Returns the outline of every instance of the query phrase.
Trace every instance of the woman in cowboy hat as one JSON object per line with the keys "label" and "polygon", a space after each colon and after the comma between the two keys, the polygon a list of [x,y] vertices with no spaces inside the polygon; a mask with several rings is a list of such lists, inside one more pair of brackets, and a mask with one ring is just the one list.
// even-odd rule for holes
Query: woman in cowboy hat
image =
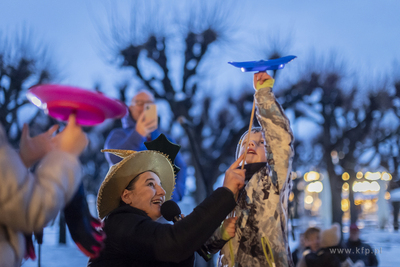
{"label": "woman in cowboy hat", "polygon": [[123,158],[122,161],[112,166],[109,171],[99,190],[97,204],[99,216],[105,223],[104,230],[107,236],[104,249],[98,258],[89,260],[88,267],[107,266],[193,266],[194,252],[202,246],[236,205],[234,194],[244,185],[244,170],[236,169],[243,157],[237,160],[226,172],[223,187],[217,189],[187,216],[175,224],[162,224],[156,221],[161,217],[160,206],[171,197],[178,168],[172,163],[179,149],[167,141],[165,136],[161,135],[157,139],[146,144],[148,150],[139,152],[119,150],[111,151],[115,154]]}

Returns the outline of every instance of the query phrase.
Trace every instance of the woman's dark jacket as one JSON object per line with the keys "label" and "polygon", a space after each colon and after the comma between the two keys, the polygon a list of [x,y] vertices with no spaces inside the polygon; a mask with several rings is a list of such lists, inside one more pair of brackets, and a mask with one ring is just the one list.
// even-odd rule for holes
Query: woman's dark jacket
{"label": "woman's dark jacket", "polygon": [[131,266],[193,266],[193,253],[202,246],[226,217],[234,208],[236,204],[233,193],[228,188],[219,188],[194,209],[192,213],[187,216],[173,225],[169,224],[162,224],[152,220],[145,212],[127,205],[117,208],[106,217],[104,230],[107,236],[105,243],[105,248],[98,258],[89,260],[88,266],[93,267],[97,267],[110,266],[114,267]]}

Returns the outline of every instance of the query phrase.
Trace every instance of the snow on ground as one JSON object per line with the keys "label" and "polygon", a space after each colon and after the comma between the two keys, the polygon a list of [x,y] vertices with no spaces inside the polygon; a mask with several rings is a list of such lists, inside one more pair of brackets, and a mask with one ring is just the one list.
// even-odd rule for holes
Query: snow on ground
{"label": "snow on ground", "polygon": [[386,267],[395,267],[400,266],[400,232],[396,232],[388,229],[382,230],[375,227],[371,227],[373,228],[362,229],[360,238],[370,244],[374,250],[380,251],[376,254],[379,262],[379,266]]}
{"label": "snow on ground", "polygon": [[[364,241],[370,245],[377,252],[376,255],[378,259],[380,267],[396,267],[400,266],[400,231],[394,231],[393,227],[390,223],[382,231],[377,225],[376,220],[361,221],[357,226],[363,225],[363,227],[360,231],[360,239]],[[302,228],[306,229],[305,224],[309,226],[316,226],[322,228],[317,218],[317,221],[313,221],[309,218],[301,218],[303,227]],[[300,231],[296,230],[296,240],[294,240],[290,234],[289,237],[289,241],[290,247],[292,251],[298,246],[299,235]],[[343,237],[346,242],[348,238],[348,232],[343,232]],[[343,227],[346,231],[346,226],[348,226],[348,222],[345,222]]]}
{"label": "snow on ground", "polygon": [[[49,226],[44,229],[44,234],[43,243],[41,246],[41,267],[68,267],[72,266],[77,267],[86,266],[89,258],[82,254],[73,241],[68,231],[67,232],[67,244],[58,244],[58,220],[56,220],[52,226]],[[192,210],[194,206],[193,198],[185,197],[182,201],[178,203],[181,208],[183,214],[189,214]],[[88,196],[88,201],[92,215],[96,214],[95,197],[91,196]],[[30,260],[23,262],[22,267],[38,267],[38,258],[34,261]],[[38,246],[35,241],[35,247],[36,255],[38,256]]]}
{"label": "snow on ground", "polygon": [[[44,234],[43,243],[41,246],[41,267],[63,267],[72,266],[77,267],[86,266],[88,259],[77,247],[71,238],[69,232],[67,232],[67,244],[58,244],[58,225],[56,222],[53,226],[49,226],[44,229]],[[34,261],[30,260],[23,262],[22,267],[38,267],[38,258]],[[38,257],[38,246],[35,241],[35,250],[37,257]]]}
{"label": "snow on ground", "polygon": [[[44,243],[42,246],[41,267],[62,267],[73,266],[75,267],[86,266],[88,259],[85,255],[80,252],[68,234],[67,243],[66,245],[61,245],[57,244],[58,236],[58,227],[54,226],[45,228]],[[371,229],[361,229],[361,238],[366,241],[375,249],[379,251],[377,255],[379,262],[379,266],[384,267],[395,267],[400,266],[400,232],[395,232],[387,230]],[[22,266],[27,267],[38,267],[38,261],[27,260],[29,261],[24,262]],[[297,246],[297,242],[291,241],[291,248],[293,249]],[[38,250],[36,244],[36,253]]]}
{"label": "snow on ground", "polygon": [[[45,228],[44,233],[44,239],[41,251],[41,267],[67,267],[71,266],[78,267],[87,265],[88,258],[82,253],[79,250],[72,240],[68,232],[67,233],[67,244],[63,245],[58,244],[58,222],[56,221],[53,225]],[[370,223],[366,223],[363,229],[361,229],[361,239],[365,241],[371,245],[373,249],[377,249],[377,255],[379,262],[379,266],[384,267],[396,267],[400,266],[400,232],[393,231],[393,227],[390,225],[383,230],[379,229],[374,222]],[[194,204],[193,199],[185,196],[184,200],[179,203],[183,214],[189,214],[193,208]],[[38,260],[28,260],[23,263],[22,267],[38,267]],[[293,250],[297,247],[298,241],[298,231],[296,231],[296,240],[292,239],[291,234],[289,239],[291,250]],[[344,233],[344,238],[346,241],[348,237],[348,233]],[[38,253],[38,248],[36,244],[35,247],[36,253]],[[308,219],[304,219],[303,221],[308,221]]]}

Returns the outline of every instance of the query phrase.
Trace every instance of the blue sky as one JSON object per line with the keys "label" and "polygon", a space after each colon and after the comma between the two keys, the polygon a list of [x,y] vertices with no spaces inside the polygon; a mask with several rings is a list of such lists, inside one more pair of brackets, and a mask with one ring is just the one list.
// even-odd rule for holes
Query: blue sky
{"label": "blue sky", "polygon": [[[377,1],[368,0],[338,1],[233,1],[224,2],[231,7],[236,7],[240,16],[239,27],[235,36],[236,43],[239,39],[248,49],[239,46],[221,53],[219,58],[215,58],[214,63],[219,71],[218,75],[210,78],[212,82],[229,79],[238,73],[225,62],[232,60],[257,60],[256,54],[248,51],[259,51],[256,40],[266,34],[278,34],[284,39],[291,39],[291,46],[288,54],[298,55],[298,66],[309,59],[311,51],[326,55],[331,51],[336,51],[345,58],[350,67],[361,75],[377,75],[391,70],[394,61],[400,61],[400,15],[400,1],[393,0]],[[27,25],[34,33],[37,39],[48,45],[55,62],[62,71],[63,78],[61,83],[90,88],[98,81],[110,87],[131,73],[116,71],[115,67],[106,63],[100,51],[101,44],[95,26],[97,22],[106,23],[106,8],[117,2],[121,13],[129,8],[132,1],[124,0],[117,1],[103,0],[71,0],[67,1],[55,0],[1,0],[0,5],[0,31],[8,35],[23,25]],[[171,6],[182,2],[176,1],[153,1],[157,4]]]}

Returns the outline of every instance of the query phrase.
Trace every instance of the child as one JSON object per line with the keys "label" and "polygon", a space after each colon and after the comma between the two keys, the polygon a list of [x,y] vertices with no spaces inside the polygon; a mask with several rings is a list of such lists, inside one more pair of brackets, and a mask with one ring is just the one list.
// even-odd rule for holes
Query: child
{"label": "child", "polygon": [[312,251],[313,252],[317,252],[320,247],[321,238],[320,235],[320,229],[315,227],[311,227],[307,229],[305,233],[305,242],[306,248]]}
{"label": "child", "polygon": [[347,253],[340,244],[341,235],[340,230],[340,226],[338,223],[334,223],[331,228],[322,231],[320,235],[320,229],[312,227],[308,229],[308,238],[306,242],[308,247],[308,249],[304,252],[303,257],[299,264],[299,267],[347,267],[351,266],[355,267],[361,265],[353,265],[353,264],[348,257]]}
{"label": "child", "polygon": [[[24,125],[21,137],[19,154],[8,144],[5,132],[0,123],[0,214],[0,266],[20,266],[25,254],[31,258],[35,258],[31,236],[33,231],[41,230],[48,222],[55,218],[60,210],[70,201],[81,181],[81,169],[78,157],[87,145],[88,141],[86,135],[76,123],[75,116],[71,115],[67,125],[63,131],[55,136],[52,135],[58,128],[53,126],[49,131],[30,138],[28,125]],[[41,161],[35,172],[31,173],[28,169],[38,161]],[[29,238],[23,235],[27,234]]]}
{"label": "child", "polygon": [[288,120],[281,107],[276,101],[272,89],[274,80],[265,71],[254,74],[255,99],[257,108],[257,118],[261,127],[251,129],[249,142],[247,145],[247,132],[242,136],[237,147],[236,158],[242,155],[248,146],[248,151],[245,159],[246,179],[247,183],[238,196],[238,204],[234,211],[237,218],[235,237],[220,250],[219,266],[293,266],[288,242],[287,227],[287,203],[291,185],[291,162],[293,155],[292,143],[293,137]]}
{"label": "child", "polygon": [[320,248],[321,239],[320,234],[320,229],[315,227],[309,227],[305,232],[304,234],[305,244],[306,247],[302,255],[302,257],[296,266],[299,267],[310,267],[312,266],[314,262],[318,262],[318,259],[317,252]]}

